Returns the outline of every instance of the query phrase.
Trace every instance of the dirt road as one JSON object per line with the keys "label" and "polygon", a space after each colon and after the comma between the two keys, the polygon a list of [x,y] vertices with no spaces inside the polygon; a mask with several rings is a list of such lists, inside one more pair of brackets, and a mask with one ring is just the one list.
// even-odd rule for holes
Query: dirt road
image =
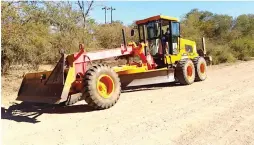
{"label": "dirt road", "polygon": [[[80,104],[63,108],[64,107],[50,107],[43,109],[29,108],[25,110],[15,112],[11,115],[3,112],[2,125],[2,137],[3,145],[85,145],[171,145],[254,145],[254,61],[250,61],[227,66],[222,65],[209,68],[208,77],[206,81],[193,84],[189,86],[178,86],[171,83],[164,87],[158,86],[144,90],[123,93],[118,103],[111,109],[99,111],[93,111],[87,106]],[[8,95],[13,96],[18,92],[13,92]],[[8,109],[8,104],[2,108]]]}

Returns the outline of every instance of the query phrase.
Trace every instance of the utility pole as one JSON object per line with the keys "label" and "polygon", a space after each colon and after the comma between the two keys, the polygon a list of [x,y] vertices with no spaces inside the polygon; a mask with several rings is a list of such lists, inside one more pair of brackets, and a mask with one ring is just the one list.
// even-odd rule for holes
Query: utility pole
{"label": "utility pole", "polygon": [[111,10],[111,25],[113,20],[112,19],[112,11],[117,9],[113,8],[112,9],[112,5],[109,9],[108,7],[107,10]]}
{"label": "utility pole", "polygon": [[105,10],[105,25],[106,23],[106,13],[107,7],[106,6],[101,9],[104,10]]}

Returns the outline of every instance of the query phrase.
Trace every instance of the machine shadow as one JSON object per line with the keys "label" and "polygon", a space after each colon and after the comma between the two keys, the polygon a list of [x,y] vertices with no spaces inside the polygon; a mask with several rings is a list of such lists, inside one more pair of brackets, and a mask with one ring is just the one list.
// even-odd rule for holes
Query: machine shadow
{"label": "machine shadow", "polygon": [[37,117],[41,116],[43,114],[63,114],[74,113],[78,113],[83,112],[81,113],[95,111],[100,111],[95,109],[85,104],[69,106],[65,106],[60,104],[54,105],[43,104],[33,103],[25,103],[23,102],[19,104],[17,103],[16,103],[9,107],[8,109],[1,107],[1,112],[2,114],[1,119],[5,119],[14,121],[19,122],[36,123],[41,122],[37,120]]}
{"label": "machine shadow", "polygon": [[[43,114],[59,114],[78,113],[82,113],[96,111],[101,111],[96,109],[95,109],[85,104],[77,105],[67,106],[60,104],[52,104],[54,105],[49,104],[33,103],[22,102],[20,103],[16,103],[11,106],[7,109],[3,107],[1,107],[1,115],[2,113],[1,119],[11,120],[14,121],[18,122],[35,123],[39,123],[40,121],[36,119]],[[182,86],[178,84],[173,82],[174,83],[169,83],[157,84],[149,85],[134,87],[123,88],[121,93],[125,93],[134,92],[148,90],[156,90],[161,89],[167,87],[171,87]]]}

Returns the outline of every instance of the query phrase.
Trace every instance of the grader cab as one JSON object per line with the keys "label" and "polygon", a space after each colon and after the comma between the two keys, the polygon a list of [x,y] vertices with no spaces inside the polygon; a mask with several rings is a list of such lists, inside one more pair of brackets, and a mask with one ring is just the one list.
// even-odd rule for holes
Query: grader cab
{"label": "grader cab", "polygon": [[[137,86],[162,83],[171,82],[178,82],[184,85],[189,85],[196,81],[202,81],[206,79],[207,64],[210,64],[211,58],[204,54],[198,55],[195,42],[181,38],[180,31],[180,25],[177,19],[166,16],[159,15],[142,20],[136,21],[139,38],[138,45],[134,42],[130,42],[126,44],[125,34],[123,30],[123,43],[120,48],[94,52],[85,52],[84,45],[80,44],[79,48],[79,52],[67,55],[63,54],[55,68],[51,71],[26,74],[22,82],[18,95],[17,100],[23,101],[36,102],[55,104],[64,103],[70,105],[84,99],[88,104],[98,109],[104,109],[109,108],[116,104],[120,96],[122,88],[133,86]],[[122,58],[127,59],[127,64],[119,66],[110,66],[103,64],[94,65],[93,61],[98,60],[107,59],[110,58]],[[139,58],[141,62],[129,61],[130,58],[135,56]],[[134,29],[130,32],[134,35]]]}

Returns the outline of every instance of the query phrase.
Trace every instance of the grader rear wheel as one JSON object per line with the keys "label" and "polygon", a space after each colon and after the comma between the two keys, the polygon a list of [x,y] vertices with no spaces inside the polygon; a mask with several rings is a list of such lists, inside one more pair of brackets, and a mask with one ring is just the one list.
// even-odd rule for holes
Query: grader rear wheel
{"label": "grader rear wheel", "polygon": [[180,61],[177,64],[175,71],[175,76],[177,80],[178,80],[180,84],[185,85],[189,85],[193,83],[195,78],[195,68],[193,62],[189,59],[184,59]]}
{"label": "grader rear wheel", "polygon": [[198,57],[193,60],[195,67],[195,72],[196,76],[195,77],[195,81],[204,81],[207,77],[206,71],[207,69],[207,65],[205,59],[202,57]]}
{"label": "grader rear wheel", "polygon": [[121,91],[121,87],[120,80],[117,73],[115,72],[109,67],[105,65],[101,64],[100,64],[90,68],[87,72],[85,78],[85,90],[83,96],[88,104],[88,105],[98,109],[106,109],[111,107],[116,104],[120,96]]}

